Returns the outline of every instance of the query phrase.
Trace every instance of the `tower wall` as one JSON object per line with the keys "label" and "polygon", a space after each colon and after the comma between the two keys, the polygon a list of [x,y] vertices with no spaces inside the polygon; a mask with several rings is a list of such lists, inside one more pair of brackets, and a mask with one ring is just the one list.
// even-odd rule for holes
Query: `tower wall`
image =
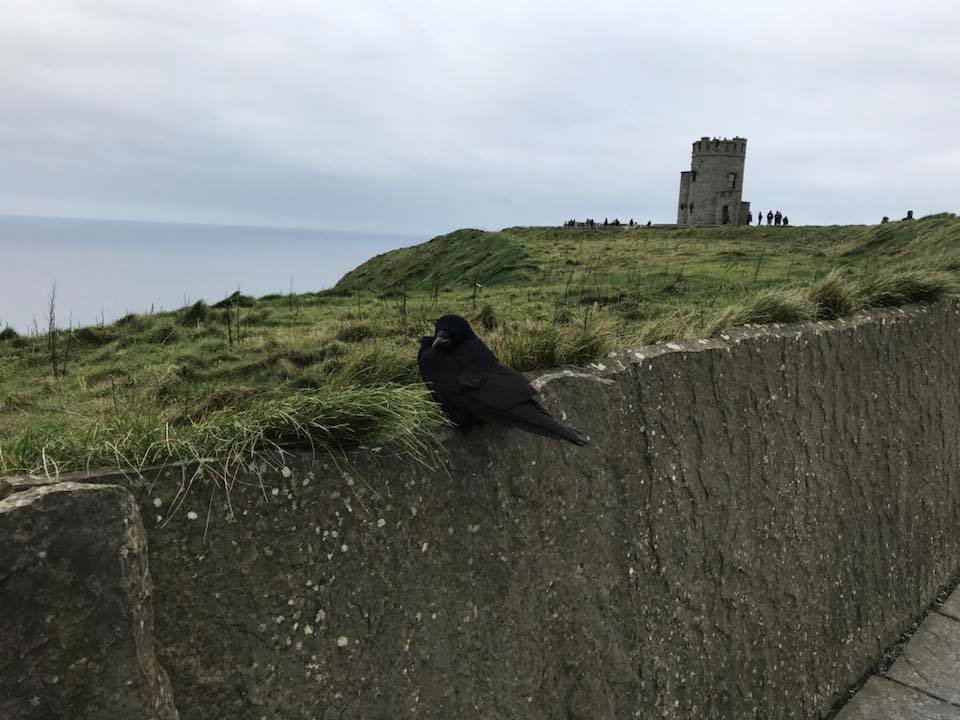
{"label": "tower wall", "polygon": [[678,224],[689,225],[730,224],[737,225],[745,221],[741,209],[746,146],[746,139],[737,137],[730,140],[704,137],[692,143],[691,171],[682,173],[678,207]]}
{"label": "tower wall", "polygon": [[689,218],[689,195],[691,171],[681,171],[680,188],[680,197],[678,211],[677,224],[683,225],[688,224]]}

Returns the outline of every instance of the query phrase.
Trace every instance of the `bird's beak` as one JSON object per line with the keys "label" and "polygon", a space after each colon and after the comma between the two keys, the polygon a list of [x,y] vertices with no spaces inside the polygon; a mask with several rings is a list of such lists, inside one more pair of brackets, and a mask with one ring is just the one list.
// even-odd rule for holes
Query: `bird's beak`
{"label": "bird's beak", "polygon": [[451,338],[450,333],[444,330],[437,330],[434,341],[431,348],[436,348],[439,346],[449,345]]}

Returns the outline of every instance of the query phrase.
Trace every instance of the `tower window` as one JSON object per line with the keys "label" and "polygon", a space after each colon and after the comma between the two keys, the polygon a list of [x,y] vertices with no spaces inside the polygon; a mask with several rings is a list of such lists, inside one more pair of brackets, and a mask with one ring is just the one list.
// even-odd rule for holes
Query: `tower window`
{"label": "tower window", "polygon": [[691,181],[694,182],[696,181],[697,173],[697,171],[693,170],[695,171],[691,171]]}
{"label": "tower window", "polygon": [[735,189],[736,185],[737,173],[728,173],[728,177],[727,175],[729,189]]}
{"label": "tower window", "polygon": [[694,210],[694,204],[692,201],[689,205],[689,210],[692,211]]}
{"label": "tower window", "polygon": [[681,203],[680,205],[680,209],[683,210],[686,208],[686,204],[685,203]]}

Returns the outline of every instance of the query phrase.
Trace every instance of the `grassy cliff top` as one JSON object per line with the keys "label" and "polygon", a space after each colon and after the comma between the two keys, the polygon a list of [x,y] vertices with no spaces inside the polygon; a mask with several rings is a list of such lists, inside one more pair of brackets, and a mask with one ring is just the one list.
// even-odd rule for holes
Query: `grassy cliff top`
{"label": "grassy cliff top", "polygon": [[235,465],[277,457],[281,447],[311,445],[326,452],[351,444],[396,441],[420,456],[435,448],[429,428],[440,420],[420,385],[416,368],[416,338],[432,332],[433,319],[451,311],[467,316],[503,361],[525,371],[586,362],[614,348],[711,333],[736,324],[838,317],[862,308],[931,299],[955,288],[960,266],[960,219],[945,213],[914,221],[871,226],[652,228],[512,228],[497,232],[462,230],[374,258],[347,274],[332,291],[253,298],[237,295],[210,306],[202,302],[172,312],[129,316],[112,324],[32,337],[0,338],[0,473],[53,472],[99,465],[121,466],[215,457]]}

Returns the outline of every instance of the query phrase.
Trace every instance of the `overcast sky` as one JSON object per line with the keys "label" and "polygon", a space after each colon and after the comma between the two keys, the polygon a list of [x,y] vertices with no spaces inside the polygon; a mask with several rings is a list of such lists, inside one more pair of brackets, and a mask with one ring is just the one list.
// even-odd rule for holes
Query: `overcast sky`
{"label": "overcast sky", "polygon": [[238,223],[431,233],[467,226],[495,228],[517,224],[557,223],[570,216],[674,221],[680,170],[689,169],[691,142],[703,135],[748,137],[744,196],[757,209],[781,208],[796,223],[875,222],[883,215],[957,210],[960,167],[960,10],[954,0],[804,0],[800,2],[700,2],[455,0],[5,0],[0,28],[0,213]]}

